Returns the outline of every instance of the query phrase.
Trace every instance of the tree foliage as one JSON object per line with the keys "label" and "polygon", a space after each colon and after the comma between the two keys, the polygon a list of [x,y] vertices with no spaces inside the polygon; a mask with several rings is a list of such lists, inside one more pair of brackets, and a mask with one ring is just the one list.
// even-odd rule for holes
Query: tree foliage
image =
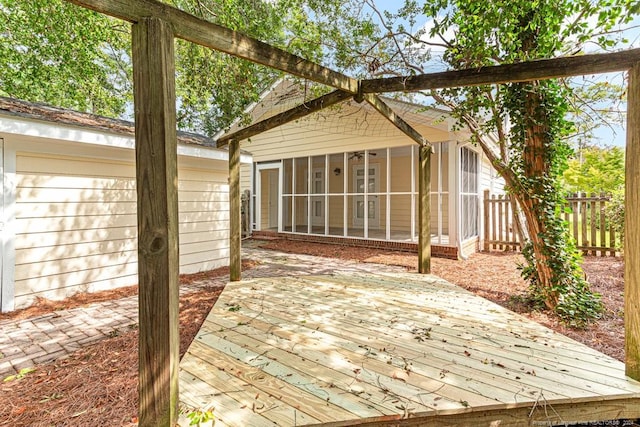
{"label": "tree foliage", "polygon": [[[182,40],[176,40],[176,93],[178,105],[178,126],[182,129],[213,135],[241,115],[248,104],[257,100],[259,94],[269,86],[277,78],[279,74],[267,68]],[[285,14],[275,5],[269,2],[246,0],[203,1],[182,0],[165,0],[166,3],[207,20],[276,45],[282,44],[284,38],[283,31]]]}
{"label": "tree foliage", "polygon": [[[0,95],[35,101],[113,117],[132,118],[132,81],[129,24],[96,13],[61,0],[0,0],[0,55],[3,59],[3,66],[0,70]],[[311,60],[346,71],[358,72],[364,62],[359,59],[377,28],[363,11],[363,2],[356,0],[285,0],[273,1],[251,0],[162,0],[166,3],[205,19],[251,36]],[[279,72],[183,41],[177,40],[176,45],[176,85],[179,128],[211,135],[224,128],[241,115],[248,104],[257,100],[259,95],[280,77]]]}
{"label": "tree foliage", "polygon": [[127,103],[131,101],[131,85],[128,46],[130,42],[128,25],[61,0],[0,0],[0,56],[2,63],[0,70],[0,95],[41,102],[111,116],[120,116],[124,114]]}

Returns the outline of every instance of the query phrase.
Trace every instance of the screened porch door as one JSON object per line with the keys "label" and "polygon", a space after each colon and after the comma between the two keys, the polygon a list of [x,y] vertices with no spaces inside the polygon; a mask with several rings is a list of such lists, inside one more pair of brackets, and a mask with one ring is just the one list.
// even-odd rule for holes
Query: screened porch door
{"label": "screened porch door", "polygon": [[[361,165],[357,165],[353,167],[353,185],[354,191],[359,194],[353,197],[354,203],[353,209],[354,215],[354,225],[364,225],[364,219],[366,214],[368,217],[368,224],[369,228],[375,228],[379,227],[380,208],[379,203],[379,196],[369,194],[379,192],[379,172],[378,165],[370,165],[368,169],[368,176],[365,176],[365,167]],[[365,180],[369,182],[366,188],[367,195],[365,202],[365,192]],[[368,206],[365,209],[365,204]]]}
{"label": "screened porch door", "polygon": [[[311,218],[313,226],[325,226],[325,196],[313,196],[311,199]],[[313,194],[321,194],[325,193],[325,172],[323,168],[314,168],[312,172],[312,184],[311,186]]]}

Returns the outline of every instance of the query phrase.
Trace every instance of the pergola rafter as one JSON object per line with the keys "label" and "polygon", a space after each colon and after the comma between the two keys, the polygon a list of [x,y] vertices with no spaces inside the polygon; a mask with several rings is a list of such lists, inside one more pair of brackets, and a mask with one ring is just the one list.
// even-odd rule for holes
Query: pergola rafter
{"label": "pergola rafter", "polygon": [[225,146],[232,140],[242,141],[251,137],[312,114],[330,106],[337,104],[353,97],[353,94],[340,90],[336,90],[312,100],[306,101],[299,105],[283,112],[218,138],[216,142],[218,148]]}
{"label": "pergola rafter", "polygon": [[[632,70],[629,75],[626,165],[625,264],[625,298],[626,372],[629,377],[640,380],[640,244],[640,75],[640,48],[623,52],[552,59],[515,64],[397,78],[358,81],[343,74],[301,58],[242,34],[209,22],[154,0],[66,0],[71,2],[133,23],[134,82],[136,121],[136,158],[139,259],[140,351],[140,389],[139,426],[173,426],[176,420],[178,395],[177,376],[178,341],[174,338],[177,327],[177,228],[175,224],[177,212],[177,171],[175,167],[175,89],[172,82],[175,71],[171,39],[176,37],[342,90],[363,99],[365,93],[408,91],[546,79],[588,74]],[[231,224],[239,223],[239,142],[233,139],[230,161],[232,191]],[[422,145],[420,153],[420,204],[426,206],[429,202],[429,164],[428,147]],[[428,241],[428,223],[425,219],[420,225],[420,239]],[[239,230],[232,227],[232,242],[239,237]],[[420,265],[420,270],[428,269],[428,262]],[[239,252],[239,245],[233,244],[233,250]]]}
{"label": "pergola rafter", "polygon": [[392,110],[379,96],[370,93],[364,95],[364,100],[389,121],[397,128],[409,137],[415,142],[422,147],[430,147],[431,145],[422,135],[403,119]]}

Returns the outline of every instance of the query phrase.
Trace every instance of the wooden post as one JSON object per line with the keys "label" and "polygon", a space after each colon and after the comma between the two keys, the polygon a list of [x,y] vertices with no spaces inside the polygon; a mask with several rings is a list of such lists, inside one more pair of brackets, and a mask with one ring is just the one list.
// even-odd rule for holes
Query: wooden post
{"label": "wooden post", "polygon": [[627,107],[627,134],[625,166],[626,170],[625,185],[625,233],[624,237],[625,267],[625,287],[624,291],[625,305],[624,309],[625,331],[625,359],[626,375],[636,380],[640,380],[640,236],[640,61],[629,72],[629,81]]}
{"label": "wooden post", "polygon": [[418,269],[419,273],[426,274],[430,273],[431,244],[430,229],[430,195],[431,181],[430,183],[431,173],[430,165],[431,159],[431,146],[419,146],[419,208],[418,212],[419,218],[418,265]]}
{"label": "wooden post", "polygon": [[230,281],[238,281],[241,279],[241,204],[240,181],[240,142],[234,139],[229,142],[229,190],[230,212]]}
{"label": "wooden post", "polygon": [[133,52],[135,124],[138,237],[139,315],[139,426],[173,426],[177,422],[179,345],[178,318],[178,275],[179,271],[178,242],[177,155],[175,88],[174,42],[173,31],[168,23],[155,18],[141,20],[133,26]]}

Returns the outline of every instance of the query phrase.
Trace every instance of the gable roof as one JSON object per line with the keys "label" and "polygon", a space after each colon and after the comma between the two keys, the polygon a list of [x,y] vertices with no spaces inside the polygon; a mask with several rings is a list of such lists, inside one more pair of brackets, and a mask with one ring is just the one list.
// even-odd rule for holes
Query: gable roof
{"label": "gable roof", "polygon": [[[378,136],[382,133],[395,134],[399,132],[390,122],[366,102],[358,103],[352,99],[315,113],[294,122],[300,127],[317,130],[330,131],[362,136],[370,135]],[[262,95],[259,101],[251,105],[245,112],[250,117],[249,124],[253,124],[267,119],[316,98],[322,94],[316,84],[303,83],[287,79],[282,79],[277,82],[267,91]],[[444,110],[385,97],[381,97],[392,110],[419,131],[430,129],[441,132],[450,132],[451,128],[448,118],[448,112]],[[238,118],[227,131],[218,133],[216,138],[233,133],[247,126]]]}

